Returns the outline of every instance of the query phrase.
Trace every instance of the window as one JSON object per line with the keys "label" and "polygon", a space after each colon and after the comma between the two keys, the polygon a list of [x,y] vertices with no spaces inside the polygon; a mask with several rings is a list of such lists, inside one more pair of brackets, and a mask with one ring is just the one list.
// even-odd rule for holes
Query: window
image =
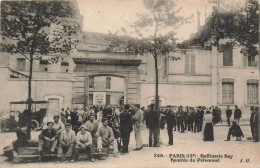
{"label": "window", "polygon": [[223,51],[223,66],[233,66],[233,49],[232,45],[226,45],[225,49]]}
{"label": "window", "polygon": [[232,81],[222,81],[222,103],[225,104],[234,104],[234,82]]}
{"label": "window", "polygon": [[39,70],[42,71],[48,71],[48,63],[49,65],[48,60],[40,60]]}
{"label": "window", "polygon": [[68,68],[69,64],[68,62],[61,62],[61,72],[68,72]]}
{"label": "window", "polygon": [[112,78],[108,77],[106,79],[106,89],[110,89],[111,87],[111,79]]}
{"label": "window", "polygon": [[20,71],[25,71],[25,59],[23,58],[17,58],[17,70]]}
{"label": "window", "polygon": [[89,78],[89,88],[94,88],[94,77],[92,76],[90,77]]}
{"label": "window", "polygon": [[255,57],[248,56],[248,67],[257,67],[257,60],[256,62]]}
{"label": "window", "polygon": [[89,105],[93,105],[93,94],[89,94]]}
{"label": "window", "polygon": [[106,105],[110,105],[110,95],[106,95]]}
{"label": "window", "polygon": [[195,74],[195,55],[185,55],[185,73],[188,74]]}
{"label": "window", "polygon": [[258,81],[256,80],[248,80],[247,83],[247,104],[258,104]]}

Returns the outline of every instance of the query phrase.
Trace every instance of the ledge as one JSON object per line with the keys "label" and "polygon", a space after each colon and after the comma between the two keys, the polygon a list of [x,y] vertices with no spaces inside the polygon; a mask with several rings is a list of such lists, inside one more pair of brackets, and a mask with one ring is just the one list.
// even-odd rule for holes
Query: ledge
{"label": "ledge", "polygon": [[101,65],[126,65],[139,66],[141,64],[141,60],[125,59],[105,59],[95,58],[97,59],[89,58],[73,58],[74,63],[77,64],[86,64],[86,65],[90,64],[94,65],[92,64]]}

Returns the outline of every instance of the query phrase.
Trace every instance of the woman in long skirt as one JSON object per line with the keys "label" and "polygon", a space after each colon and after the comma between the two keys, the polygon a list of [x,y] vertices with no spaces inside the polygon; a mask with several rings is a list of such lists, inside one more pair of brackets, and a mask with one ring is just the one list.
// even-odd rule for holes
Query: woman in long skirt
{"label": "woman in long skirt", "polygon": [[212,118],[213,118],[211,113],[210,115],[210,111],[206,111],[206,114],[204,116],[205,125],[204,130],[204,136],[203,140],[206,141],[214,141],[214,134],[213,129]]}

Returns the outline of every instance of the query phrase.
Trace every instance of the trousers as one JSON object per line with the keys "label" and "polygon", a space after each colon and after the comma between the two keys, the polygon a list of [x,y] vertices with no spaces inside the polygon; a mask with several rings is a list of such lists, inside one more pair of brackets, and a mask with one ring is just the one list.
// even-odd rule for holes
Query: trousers
{"label": "trousers", "polygon": [[135,123],[134,127],[135,135],[136,147],[137,149],[142,148],[143,144],[142,143],[141,128],[143,127],[139,126],[138,127]]}

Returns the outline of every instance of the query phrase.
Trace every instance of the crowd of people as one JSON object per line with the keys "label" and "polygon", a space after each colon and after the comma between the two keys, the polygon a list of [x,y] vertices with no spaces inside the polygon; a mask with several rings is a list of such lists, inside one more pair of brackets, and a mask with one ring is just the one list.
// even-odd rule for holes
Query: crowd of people
{"label": "crowd of people", "polygon": [[[113,154],[116,158],[119,153],[124,154],[129,152],[128,146],[131,132],[134,131],[136,146],[135,150],[142,150],[143,146],[142,137],[142,130],[146,128],[149,129],[149,147],[160,147],[161,143],[160,132],[167,124],[168,139],[168,146],[173,145],[173,132],[176,131],[183,133],[188,131],[193,132],[203,132],[203,141],[214,141],[214,135],[213,126],[222,121],[220,108],[216,106],[211,107],[199,106],[196,107],[170,106],[159,107],[157,111],[154,104],[149,105],[146,109],[145,107],[140,108],[140,104],[132,105],[125,104],[124,106],[87,106],[82,109],[73,108],[73,109],[62,109],[60,115],[55,115],[52,120],[44,120],[43,130],[39,136],[39,144],[40,161],[46,151],[52,155],[56,155],[55,149],[58,148],[57,153],[58,158],[64,158],[68,161],[77,161],[79,157],[80,153],[86,153],[90,161],[95,162],[93,155],[95,148],[98,154],[102,154],[105,148],[113,150]],[[240,119],[242,116],[242,111],[236,105],[234,112],[234,119],[231,118],[233,111],[227,105],[226,114],[227,126],[230,127],[228,132],[226,141],[229,141],[231,136],[236,137],[237,140],[241,140],[244,135],[239,125]],[[251,112],[250,123],[253,139],[258,142],[257,129],[257,118],[259,107],[250,107]],[[231,119],[232,125],[230,123]]]}

